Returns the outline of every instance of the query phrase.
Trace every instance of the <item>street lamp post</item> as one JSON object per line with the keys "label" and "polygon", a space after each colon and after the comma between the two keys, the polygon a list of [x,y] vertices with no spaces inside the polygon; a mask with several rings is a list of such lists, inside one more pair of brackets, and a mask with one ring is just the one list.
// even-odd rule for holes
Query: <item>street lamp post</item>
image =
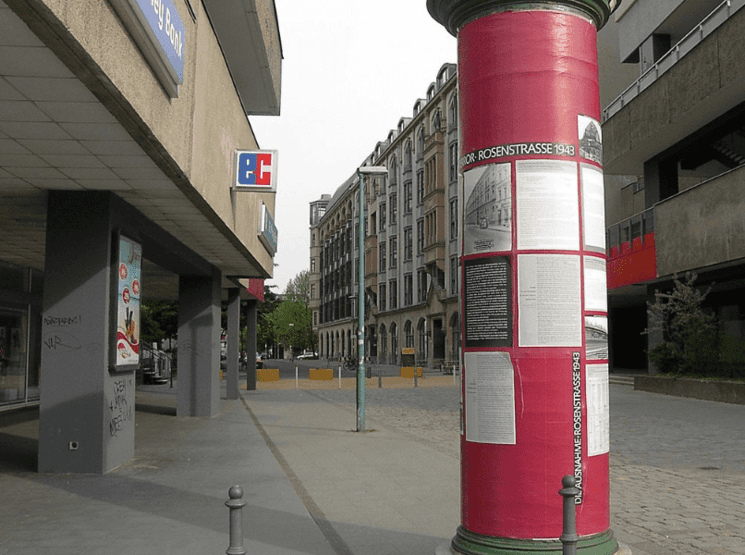
{"label": "street lamp post", "polygon": [[357,385],[357,432],[365,432],[365,365],[364,361],[365,351],[364,345],[365,337],[364,325],[365,317],[364,282],[364,194],[364,175],[387,175],[388,171],[385,166],[363,166],[358,168],[359,186],[359,216],[358,225],[359,233],[358,290],[358,362]]}

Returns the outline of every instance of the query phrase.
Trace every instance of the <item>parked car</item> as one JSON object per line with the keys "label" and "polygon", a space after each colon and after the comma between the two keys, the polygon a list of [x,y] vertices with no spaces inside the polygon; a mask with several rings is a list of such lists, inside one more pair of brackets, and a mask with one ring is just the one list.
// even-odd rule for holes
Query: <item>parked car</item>
{"label": "parked car", "polygon": [[313,359],[317,359],[317,353],[315,352],[306,352],[296,357],[296,359],[300,360]]}
{"label": "parked car", "polygon": [[258,369],[263,368],[263,361],[260,354],[257,351],[256,356],[256,368]]}

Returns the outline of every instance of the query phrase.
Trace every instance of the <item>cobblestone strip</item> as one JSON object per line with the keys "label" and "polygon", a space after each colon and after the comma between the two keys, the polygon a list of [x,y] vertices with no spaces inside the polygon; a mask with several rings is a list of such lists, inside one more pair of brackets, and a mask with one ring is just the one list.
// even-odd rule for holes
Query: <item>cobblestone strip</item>
{"label": "cobblestone strip", "polygon": [[[702,554],[745,555],[745,474],[708,467],[687,467],[663,468],[626,462],[622,454],[611,453],[611,527],[619,538],[630,547],[633,555],[698,555]],[[459,398],[457,390],[443,389],[415,392],[408,390],[374,390],[369,392],[366,414],[371,426],[384,426],[416,441],[422,442],[449,456],[459,457]],[[354,397],[339,391],[322,391],[313,394],[340,405],[351,413],[355,413]]]}

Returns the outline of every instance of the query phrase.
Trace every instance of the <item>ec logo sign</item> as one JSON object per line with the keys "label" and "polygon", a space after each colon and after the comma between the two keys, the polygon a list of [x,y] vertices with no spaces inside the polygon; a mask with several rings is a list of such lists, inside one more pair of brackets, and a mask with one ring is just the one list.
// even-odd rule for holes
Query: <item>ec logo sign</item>
{"label": "ec logo sign", "polygon": [[264,151],[236,151],[235,161],[236,173],[233,188],[237,190],[255,192],[276,192],[277,176],[277,150],[266,150]]}

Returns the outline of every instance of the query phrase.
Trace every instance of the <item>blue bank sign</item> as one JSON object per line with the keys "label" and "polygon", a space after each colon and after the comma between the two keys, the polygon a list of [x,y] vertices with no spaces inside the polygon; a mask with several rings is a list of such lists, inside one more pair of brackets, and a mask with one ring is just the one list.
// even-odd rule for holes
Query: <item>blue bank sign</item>
{"label": "blue bank sign", "polygon": [[278,230],[268,209],[263,202],[261,206],[259,232],[258,234],[259,238],[272,256],[276,253],[278,244]]}
{"label": "blue bank sign", "polygon": [[183,83],[184,58],[186,34],[184,25],[172,0],[111,0],[112,4],[161,83],[171,97],[178,97],[178,86]]}

